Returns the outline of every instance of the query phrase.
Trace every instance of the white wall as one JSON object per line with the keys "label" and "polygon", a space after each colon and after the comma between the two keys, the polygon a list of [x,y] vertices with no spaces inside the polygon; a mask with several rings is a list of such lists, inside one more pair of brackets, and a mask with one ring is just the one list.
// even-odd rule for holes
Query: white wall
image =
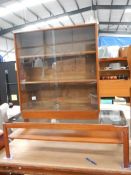
{"label": "white wall", "polygon": [[0,55],[3,57],[4,61],[15,61],[16,60],[14,48],[14,41],[10,39],[7,39],[3,37],[0,37]]}

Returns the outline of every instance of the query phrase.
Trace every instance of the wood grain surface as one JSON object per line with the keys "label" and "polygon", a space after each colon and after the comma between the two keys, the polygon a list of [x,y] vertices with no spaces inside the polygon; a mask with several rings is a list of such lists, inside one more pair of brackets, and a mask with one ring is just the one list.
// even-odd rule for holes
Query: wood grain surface
{"label": "wood grain surface", "polygon": [[[111,175],[127,175],[131,174],[131,169],[124,169],[123,166],[122,145],[106,145],[100,144],[78,143],[52,142],[20,140],[15,140],[10,143],[12,159],[5,159],[5,153],[3,149],[0,153],[0,171],[9,172],[22,173],[40,175],[38,174],[55,175],[88,175],[86,174],[93,175],[106,175],[104,174]],[[96,162],[96,165],[93,164],[85,159],[88,158]],[[130,152],[131,150],[131,142],[130,144]]]}

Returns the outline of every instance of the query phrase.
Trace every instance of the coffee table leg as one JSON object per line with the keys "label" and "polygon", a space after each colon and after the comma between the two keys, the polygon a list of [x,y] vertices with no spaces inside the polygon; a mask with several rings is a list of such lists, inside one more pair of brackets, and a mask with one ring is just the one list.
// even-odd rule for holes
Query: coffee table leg
{"label": "coffee table leg", "polygon": [[7,129],[6,124],[3,124],[4,136],[4,142],[5,146],[6,156],[8,158],[10,158],[10,151],[8,137],[8,127]]}
{"label": "coffee table leg", "polygon": [[124,164],[124,168],[128,168],[129,166],[129,135],[128,131],[129,133],[128,128],[125,128],[125,131],[123,133],[123,152]]}

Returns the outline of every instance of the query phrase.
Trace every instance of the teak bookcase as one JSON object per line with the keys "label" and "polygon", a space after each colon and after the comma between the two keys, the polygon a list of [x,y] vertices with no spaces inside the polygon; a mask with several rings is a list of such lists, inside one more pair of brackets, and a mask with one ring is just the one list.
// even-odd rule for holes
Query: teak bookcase
{"label": "teak bookcase", "polygon": [[44,118],[67,119],[71,117],[74,119],[94,119],[98,118],[99,110],[98,77],[98,64],[97,29],[97,25],[93,24],[91,25],[84,25],[72,27],[57,28],[48,30],[19,33],[15,34],[15,40],[17,60],[18,76],[19,86],[20,102],[22,114],[23,118]]}
{"label": "teak bookcase", "polygon": [[[98,119],[99,115],[99,92],[98,57],[98,48],[97,43],[98,33],[96,24],[91,24],[89,25],[83,25],[52,29],[40,31],[35,31],[15,34],[15,42],[17,61],[17,70],[19,90],[21,111],[22,111],[22,115],[25,120],[45,118],[48,119],[73,119],[74,123],[46,123],[30,122],[10,123],[4,124],[4,131],[6,156],[10,158],[10,152],[8,138],[9,137],[13,139],[44,140],[53,141],[76,142],[102,143],[109,144],[123,144],[123,157],[124,167],[128,167],[129,163],[129,149],[128,126],[123,127],[119,126],[81,123],[75,123],[75,120],[92,119]],[[9,136],[8,135],[8,128],[18,128]]]}

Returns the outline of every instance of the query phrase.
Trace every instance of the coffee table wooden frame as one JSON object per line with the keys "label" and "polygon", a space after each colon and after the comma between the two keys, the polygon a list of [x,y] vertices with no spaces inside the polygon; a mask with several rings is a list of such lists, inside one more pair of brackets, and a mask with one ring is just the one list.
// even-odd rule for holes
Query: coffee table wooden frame
{"label": "coffee table wooden frame", "polygon": [[[72,124],[74,125],[67,123],[43,123],[25,122],[22,122],[18,123],[4,123],[3,125],[4,133],[4,137],[6,156],[8,158],[10,158],[11,154],[10,155],[9,138],[16,139],[38,140],[54,141],[71,142],[80,142],[95,143],[114,144],[123,144],[123,160],[124,168],[127,168],[129,165],[129,141],[128,126],[119,126],[103,124]],[[12,137],[9,136],[8,131],[11,128],[15,128],[32,129],[40,129],[59,130],[74,130],[82,132],[86,132],[89,134],[85,137],[76,137],[75,135],[70,137],[68,136],[61,136],[63,135],[57,136],[49,136],[41,135],[43,136],[35,135],[19,135]],[[110,137],[107,136],[106,132],[110,133]],[[95,133],[94,135],[92,134]]]}

